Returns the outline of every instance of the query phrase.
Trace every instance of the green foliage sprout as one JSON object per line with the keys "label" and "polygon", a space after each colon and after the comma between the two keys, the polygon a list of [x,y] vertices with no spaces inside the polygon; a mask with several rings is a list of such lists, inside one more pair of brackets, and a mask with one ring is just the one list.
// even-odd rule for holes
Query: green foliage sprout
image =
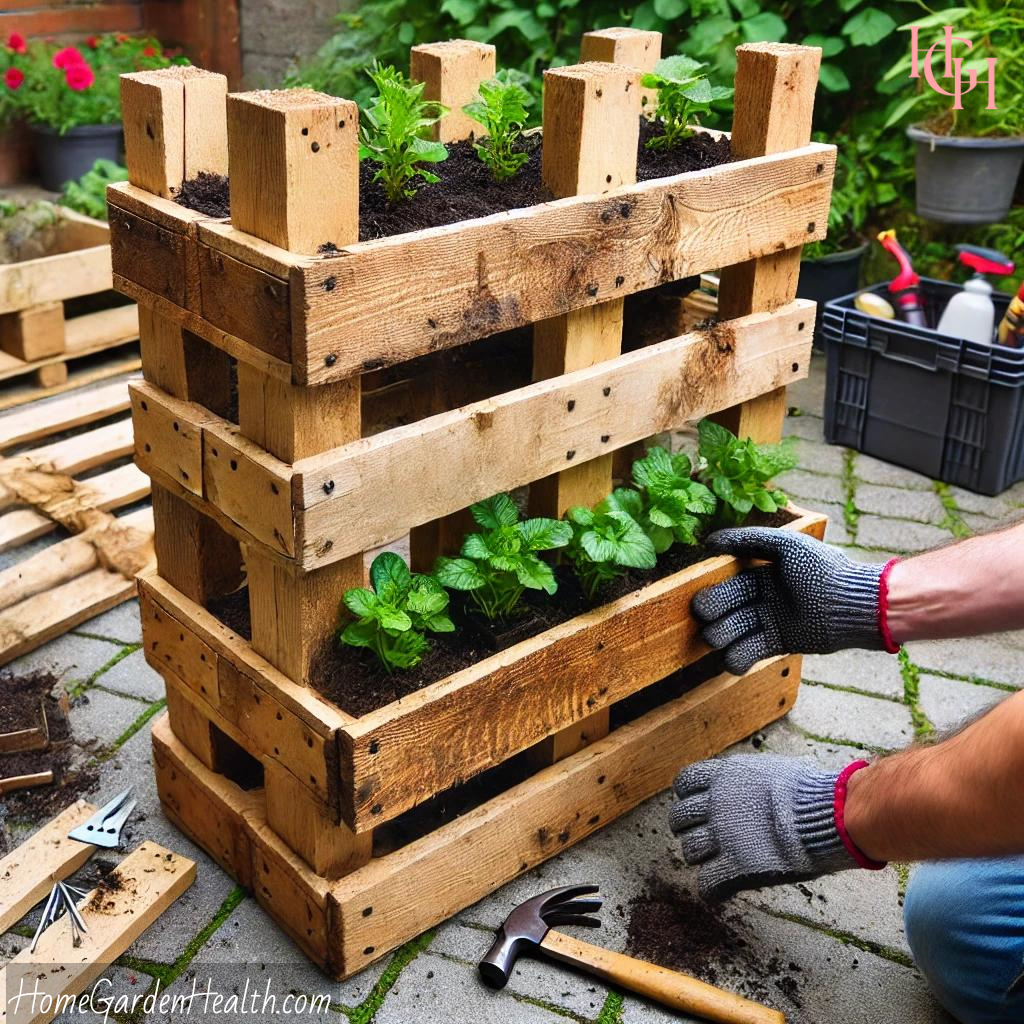
{"label": "green foliage sprout", "polygon": [[360,587],[348,589],[343,596],[344,607],[356,618],[342,629],[339,638],[342,644],[371,649],[388,672],[415,667],[431,648],[426,633],[453,632],[454,626],[447,613],[449,596],[433,576],[411,573],[403,558],[392,552],[384,552],[374,559],[370,572],[372,589]]}
{"label": "green foliage sprout", "polygon": [[625,573],[628,568],[649,569],[656,567],[657,557],[653,543],[638,522],[629,514],[606,500],[592,509],[574,506],[567,515],[573,531],[572,539],[565,552],[566,556],[571,562],[587,597],[593,600],[602,586]]}
{"label": "green foliage sprout", "polygon": [[555,594],[557,585],[551,566],[538,557],[538,552],[566,547],[573,537],[570,523],[535,517],[521,522],[518,510],[508,494],[501,494],[471,506],[471,513],[481,530],[465,537],[460,557],[438,559],[435,574],[439,582],[450,589],[468,592],[474,604],[489,621],[511,618],[521,611],[521,601],[526,588]]}
{"label": "green foliage sprout", "polygon": [[683,54],[660,59],[652,72],[644,73],[640,83],[646,88],[658,90],[657,116],[663,124],[663,134],[654,136],[647,141],[647,149],[672,148],[693,135],[694,131],[690,124],[700,114],[708,112],[714,102],[732,96],[732,88],[712,85],[702,70],[706,65]]}
{"label": "green foliage sprout", "polygon": [[448,111],[442,104],[422,99],[425,83],[413,83],[393,67],[376,63],[367,72],[377,89],[377,94],[360,115],[360,156],[380,165],[372,180],[381,184],[390,202],[396,203],[414,196],[416,192],[413,182],[417,178],[430,184],[440,179],[421,165],[443,162],[448,156],[445,144],[425,138],[425,133]]}
{"label": "green foliage sprout", "polygon": [[61,205],[68,207],[88,216],[102,220],[107,220],[106,188],[109,184],[127,180],[128,173],[126,168],[112,161],[105,159],[97,159],[90,170],[77,180],[67,182],[60,200]]}
{"label": "green foliage sprout", "polygon": [[478,98],[462,107],[462,111],[485,128],[486,133],[480,141],[474,143],[474,148],[480,159],[489,167],[497,182],[512,178],[529,159],[528,154],[515,148],[528,117],[528,108],[534,102],[526,88],[527,76],[513,69],[499,71],[494,79],[481,83]]}
{"label": "green foliage sprout", "polygon": [[708,485],[721,502],[718,518],[727,525],[741,525],[754,508],[766,513],[773,513],[784,507],[788,499],[783,491],[770,485],[770,481],[778,474],[795,467],[797,459],[790,444],[757,444],[750,439],[740,440],[726,428],[705,418],[698,427],[700,463],[698,478]]}

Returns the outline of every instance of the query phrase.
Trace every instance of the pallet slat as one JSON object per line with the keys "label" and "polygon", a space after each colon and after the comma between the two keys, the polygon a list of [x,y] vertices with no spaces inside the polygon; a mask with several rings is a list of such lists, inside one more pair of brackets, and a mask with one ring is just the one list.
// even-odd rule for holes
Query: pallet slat
{"label": "pallet slat", "polygon": [[37,408],[0,418],[0,451],[31,442],[112,416],[129,409],[130,402],[127,384],[119,382],[89,391]]}

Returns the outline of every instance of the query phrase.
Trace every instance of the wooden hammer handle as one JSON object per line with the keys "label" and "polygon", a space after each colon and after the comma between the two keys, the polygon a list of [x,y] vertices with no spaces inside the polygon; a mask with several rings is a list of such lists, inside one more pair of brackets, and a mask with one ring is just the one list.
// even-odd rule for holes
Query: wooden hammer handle
{"label": "wooden hammer handle", "polygon": [[695,978],[584,942],[550,929],[539,946],[549,958],[582,969],[595,976],[671,1008],[724,1024],[785,1024],[785,1017],[781,1012],[705,983]]}

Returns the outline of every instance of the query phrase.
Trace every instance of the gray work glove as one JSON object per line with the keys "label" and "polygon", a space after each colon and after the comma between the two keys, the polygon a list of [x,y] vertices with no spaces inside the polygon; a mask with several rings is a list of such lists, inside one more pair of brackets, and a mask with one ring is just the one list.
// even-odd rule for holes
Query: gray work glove
{"label": "gray work glove", "polygon": [[670,812],[670,828],[681,838],[683,856],[689,865],[701,865],[698,883],[700,895],[709,902],[724,899],[743,889],[810,879],[822,875],[859,866],[882,867],[862,856],[858,862],[844,845],[835,822],[834,800],[838,773],[824,773],[809,760],[761,754],[735,756],[698,762],[682,770],[674,782],[676,800]]}
{"label": "gray work glove", "polygon": [[889,649],[879,629],[879,585],[883,565],[854,563],[839,551],[804,534],[778,529],[752,527],[719,530],[706,541],[712,551],[749,559],[765,559],[769,564],[744,570],[735,577],[700,591],[691,602],[694,615],[705,624],[702,635],[712,647],[725,650],[725,666],[739,676],[761,659],[792,653],[829,653],[848,648]]}

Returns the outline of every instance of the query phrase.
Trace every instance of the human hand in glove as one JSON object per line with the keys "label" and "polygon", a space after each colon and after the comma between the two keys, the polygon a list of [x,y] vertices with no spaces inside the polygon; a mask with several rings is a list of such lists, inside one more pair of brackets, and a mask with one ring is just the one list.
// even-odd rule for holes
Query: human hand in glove
{"label": "human hand in glove", "polygon": [[808,879],[855,867],[880,868],[886,866],[863,855],[846,833],[844,819],[847,779],[867,762],[855,762],[839,773],[824,773],[809,760],[761,754],[735,756],[698,762],[682,770],[674,782],[675,802],[670,813],[670,828],[682,841],[682,854],[689,865],[700,865],[698,884],[701,897],[716,902],[744,889]]}
{"label": "human hand in glove", "polygon": [[692,603],[693,614],[704,624],[703,636],[712,647],[725,650],[725,666],[736,675],[743,674],[761,659],[791,653],[828,653],[849,648],[897,650],[885,623],[886,579],[895,559],[885,565],[855,563],[836,549],[803,534],[785,530],[755,527],[719,530],[707,539],[710,550],[743,558],[765,560],[768,564],[745,569],[734,577],[698,592]]}

